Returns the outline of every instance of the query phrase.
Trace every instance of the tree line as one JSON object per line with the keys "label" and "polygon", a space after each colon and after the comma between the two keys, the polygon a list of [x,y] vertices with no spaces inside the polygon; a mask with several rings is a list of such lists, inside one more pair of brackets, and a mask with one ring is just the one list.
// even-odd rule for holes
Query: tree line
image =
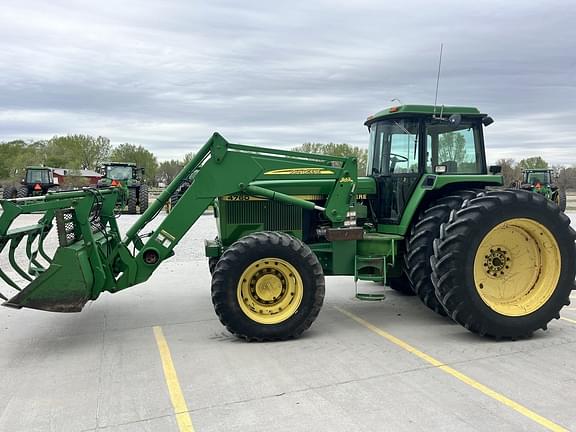
{"label": "tree line", "polygon": [[[57,168],[65,168],[74,170],[85,169],[97,171],[104,161],[125,162],[132,162],[145,169],[145,181],[150,184],[169,183],[193,156],[192,152],[187,154],[180,160],[175,159],[159,162],[156,155],[140,145],[128,143],[112,146],[107,137],[75,134],[77,135],[57,136],[50,139],[31,142],[20,140],[0,142],[0,182],[16,181],[22,178],[26,166],[42,165]],[[576,166],[572,167],[551,166],[541,156],[525,158],[517,162],[513,159],[501,159],[496,162],[501,166],[505,186],[509,186],[522,178],[522,170],[534,168],[550,168],[555,170],[558,183],[565,188],[576,189]],[[290,150],[313,154],[333,155],[345,157],[352,156],[357,158],[359,176],[366,173],[368,149],[343,143],[319,143],[307,142]],[[448,146],[458,154],[457,139],[453,146]]]}
{"label": "tree line", "polygon": [[[170,183],[186,163],[190,161],[194,153],[188,153],[180,160],[175,159],[159,162],[155,154],[140,145],[125,143],[113,147],[108,138],[101,136],[96,137],[88,135],[74,134],[76,135],[56,136],[50,139],[28,142],[21,140],[15,140],[7,142],[0,142],[0,179],[1,183],[16,182],[23,177],[27,166],[43,166],[76,170],[85,169],[98,171],[104,161],[121,162],[132,162],[145,170],[144,179],[148,184]],[[345,144],[334,144],[306,143],[291,150],[319,154],[328,154],[340,156],[357,156],[359,165],[359,173],[363,174],[366,169],[367,150]]]}

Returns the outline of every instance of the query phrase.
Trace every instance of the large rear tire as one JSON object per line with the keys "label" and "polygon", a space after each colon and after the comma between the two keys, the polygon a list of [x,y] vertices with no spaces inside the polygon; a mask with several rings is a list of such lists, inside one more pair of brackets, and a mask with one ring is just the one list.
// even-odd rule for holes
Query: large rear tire
{"label": "large rear tire", "polygon": [[416,222],[413,226],[406,242],[405,264],[406,272],[412,284],[413,290],[428,308],[445,317],[446,311],[436,296],[435,289],[431,279],[432,270],[429,259],[434,255],[433,242],[440,234],[440,226],[448,220],[452,211],[460,209],[464,200],[476,197],[479,191],[467,190],[453,192],[433,202],[427,209],[420,213]]}
{"label": "large rear tire", "polygon": [[409,296],[414,296],[415,294],[412,286],[410,281],[404,272],[400,277],[389,278],[387,282],[389,287],[394,290],[404,295]]}
{"label": "large rear tire", "polygon": [[316,256],[309,247],[297,239],[281,232],[258,232],[241,238],[226,250],[217,263],[214,271],[212,285],[212,299],[216,313],[222,323],[232,334],[249,341],[266,341],[283,340],[297,337],[311,325],[318,315],[324,299],[325,287],[323,270]]}
{"label": "large rear tire", "polygon": [[576,233],[570,227],[570,220],[557,206],[541,195],[519,190],[488,192],[470,200],[442,226],[440,238],[435,241],[432,261],[433,275],[432,279],[436,288],[437,296],[452,319],[476,334],[513,339],[528,336],[538,329],[546,329],[548,323],[554,318],[558,319],[561,307],[570,303],[569,296],[574,286],[576,253],[575,243]]}
{"label": "large rear tire", "polygon": [[3,199],[13,199],[17,197],[17,191],[16,187],[12,186],[5,186],[3,190]]}
{"label": "large rear tire", "polygon": [[212,275],[214,274],[214,271],[219,260],[219,257],[209,257],[208,260],[208,265],[211,276]]}
{"label": "large rear tire", "polygon": [[554,200],[562,212],[565,212],[567,204],[566,190],[562,188],[563,189],[558,189]]}
{"label": "large rear tire", "polygon": [[137,190],[136,188],[129,188],[128,191],[128,200],[127,204],[128,210],[128,214],[137,214],[137,205],[138,201]]}
{"label": "large rear tire", "polygon": [[144,184],[143,183],[140,187],[139,192],[139,206],[140,214],[143,214],[147,209],[149,205],[149,190],[148,185]]}
{"label": "large rear tire", "polygon": [[24,186],[22,186],[18,188],[17,193],[17,198],[24,198],[28,197],[29,192],[28,191],[28,187]]}

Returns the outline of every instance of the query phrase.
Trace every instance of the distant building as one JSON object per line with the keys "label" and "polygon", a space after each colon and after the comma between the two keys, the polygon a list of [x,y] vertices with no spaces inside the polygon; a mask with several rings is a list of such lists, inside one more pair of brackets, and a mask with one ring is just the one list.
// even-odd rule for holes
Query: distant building
{"label": "distant building", "polygon": [[79,170],[59,168],[55,168],[53,171],[55,180],[57,178],[59,186],[70,186],[74,187],[91,186],[95,186],[100,178],[102,178],[101,174],[95,171],[89,170]]}

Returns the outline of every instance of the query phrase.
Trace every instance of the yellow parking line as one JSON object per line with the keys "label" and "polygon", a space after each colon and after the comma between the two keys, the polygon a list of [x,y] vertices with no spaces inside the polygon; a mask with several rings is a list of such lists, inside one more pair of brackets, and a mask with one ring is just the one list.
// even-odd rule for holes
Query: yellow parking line
{"label": "yellow parking line", "polygon": [[179,428],[180,432],[194,432],[194,428],[189,414],[187,405],[182,393],[181,387],[177,375],[172,359],[171,353],[167,342],[165,338],[161,327],[155,326],[153,329],[161,359],[164,372],[165,380],[167,385]]}
{"label": "yellow parking line", "polygon": [[512,400],[466,375],[458,371],[429,355],[412,346],[406,342],[379,328],[365,320],[339,307],[335,307],[336,309],[356,322],[389,341],[419,358],[429,363],[448,374],[501,403],[548,429],[556,432],[568,430],[561,426],[541,416],[520,404]]}

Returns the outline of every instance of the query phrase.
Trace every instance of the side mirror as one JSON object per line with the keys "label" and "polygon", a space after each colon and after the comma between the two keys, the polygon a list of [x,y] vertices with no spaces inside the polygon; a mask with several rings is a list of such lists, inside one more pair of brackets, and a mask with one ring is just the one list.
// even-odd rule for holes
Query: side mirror
{"label": "side mirror", "polygon": [[489,171],[490,173],[495,175],[501,173],[502,169],[503,168],[499,165],[492,165],[489,167]]}
{"label": "side mirror", "polygon": [[450,125],[451,126],[455,128],[459,126],[462,120],[462,116],[459,114],[453,114],[448,118],[448,122]]}
{"label": "side mirror", "polygon": [[490,125],[490,124],[494,123],[494,122],[493,118],[489,116],[486,116],[482,118],[482,122],[485,127]]}

